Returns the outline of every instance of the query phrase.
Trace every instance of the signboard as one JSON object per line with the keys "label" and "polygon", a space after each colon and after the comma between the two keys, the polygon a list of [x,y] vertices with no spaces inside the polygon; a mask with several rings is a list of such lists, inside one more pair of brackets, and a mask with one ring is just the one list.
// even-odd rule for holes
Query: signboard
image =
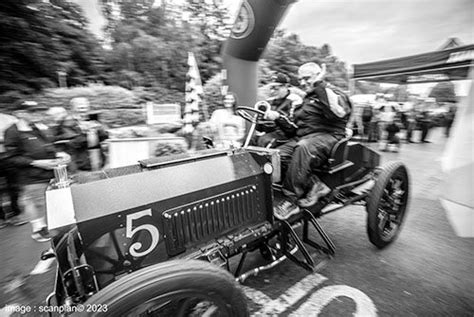
{"label": "signboard", "polygon": [[181,121],[181,108],[179,104],[156,104],[152,102],[148,102],[146,105],[147,120],[147,124],[171,123],[177,122]]}
{"label": "signboard", "polygon": [[185,139],[181,137],[173,137],[149,137],[137,138],[115,139],[108,139],[107,142],[109,147],[108,168],[113,168],[136,164],[140,160],[148,159],[156,156],[156,152],[158,144],[171,144],[179,146],[184,149],[188,147]]}

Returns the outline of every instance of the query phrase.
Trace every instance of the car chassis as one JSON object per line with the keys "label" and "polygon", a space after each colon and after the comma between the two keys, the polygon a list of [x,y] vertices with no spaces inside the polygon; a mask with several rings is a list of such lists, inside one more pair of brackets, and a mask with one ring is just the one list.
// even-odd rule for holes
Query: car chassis
{"label": "car chassis", "polygon": [[[279,155],[278,150],[248,146],[256,125],[262,117],[261,104],[253,108],[239,106],[238,113],[252,124],[244,147],[224,150],[211,149],[195,153],[148,159],[135,165],[111,169],[68,178],[63,167],[56,168],[56,178],[46,193],[48,226],[53,235],[51,251],[43,252],[42,259],[56,257],[58,265],[54,292],[48,297],[47,303],[75,307],[80,304],[109,305],[106,310],[112,315],[170,315],[195,316],[197,311],[216,306],[221,315],[246,315],[245,299],[230,281],[229,274],[223,275],[222,269],[233,273],[232,283],[240,282],[287,259],[311,272],[318,267],[307,247],[311,247],[329,257],[335,254],[335,245],[319,223],[318,218],[353,204],[364,205],[367,210],[367,230],[370,241],[378,248],[386,247],[396,238],[405,215],[409,197],[409,183],[407,170],[401,162],[393,162],[380,166],[380,154],[363,145],[345,138],[335,145],[325,166],[315,168],[314,173],[331,189],[331,193],[314,205],[283,221],[273,218],[273,203],[282,198]],[[248,254],[258,249],[267,264],[242,272]],[[229,289],[227,299],[215,299],[225,286]],[[216,278],[216,289],[202,290],[208,282]],[[310,237],[311,227],[316,231],[317,241]],[[176,282],[166,288],[168,280]],[[236,297],[242,303],[236,308]],[[206,274],[200,281],[199,274]]]}

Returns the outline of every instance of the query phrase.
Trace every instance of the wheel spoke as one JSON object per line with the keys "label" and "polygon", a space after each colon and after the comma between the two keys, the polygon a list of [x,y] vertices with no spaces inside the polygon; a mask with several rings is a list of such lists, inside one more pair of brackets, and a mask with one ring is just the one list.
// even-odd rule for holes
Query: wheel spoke
{"label": "wheel spoke", "polygon": [[380,212],[379,210],[379,216],[378,214],[379,220],[379,228],[381,232],[383,232],[385,228],[389,217],[387,213],[385,211],[381,210]]}
{"label": "wheel spoke", "polygon": [[368,221],[368,233],[370,241],[379,248],[383,248],[392,242],[396,237],[402,225],[405,216],[409,195],[409,181],[406,167],[400,162],[391,162],[386,164],[374,172],[376,175],[376,182],[367,203],[367,210],[369,214]]}

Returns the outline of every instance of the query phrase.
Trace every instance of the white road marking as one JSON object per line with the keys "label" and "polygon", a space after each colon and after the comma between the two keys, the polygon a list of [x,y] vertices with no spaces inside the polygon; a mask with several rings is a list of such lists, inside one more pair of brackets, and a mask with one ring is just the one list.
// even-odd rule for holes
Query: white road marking
{"label": "white road marking", "polygon": [[55,258],[51,258],[44,260],[40,260],[35,267],[30,273],[29,275],[37,275],[45,273],[50,269],[50,267],[55,260]]}
{"label": "white road marking", "polygon": [[336,298],[343,296],[352,299],[356,305],[356,310],[352,315],[356,317],[377,317],[377,310],[372,300],[363,292],[355,288],[345,285],[334,285],[324,287],[314,292],[315,288],[328,279],[318,273],[314,273],[307,276],[292,286],[283,294],[276,299],[273,299],[261,291],[246,286],[242,286],[244,292],[248,298],[259,307],[259,310],[251,316],[276,316],[282,314],[293,306],[303,298],[311,294],[311,296],[302,303],[290,316],[318,316],[327,305]]}
{"label": "white road marking", "polygon": [[318,316],[324,307],[337,297],[344,296],[352,299],[356,305],[356,310],[353,315],[355,317],[373,317],[377,316],[377,311],[373,302],[365,293],[355,288],[345,285],[334,285],[325,287],[319,290],[310,297],[306,302],[301,305],[299,309],[289,316]]}
{"label": "white road marking", "polygon": [[309,293],[313,289],[323,282],[327,280],[327,278],[317,273],[314,273],[309,275],[294,285],[278,298],[273,300],[261,291],[253,289],[249,287],[243,287],[247,297],[258,305],[263,306],[258,312],[252,316],[271,316],[278,315],[287,310],[287,309],[295,304]]}
{"label": "white road marking", "polygon": [[10,304],[6,305],[2,308],[0,310],[0,317],[7,317],[11,316],[13,312],[12,311],[11,307],[14,306],[19,306],[21,305],[14,303],[16,304]]}

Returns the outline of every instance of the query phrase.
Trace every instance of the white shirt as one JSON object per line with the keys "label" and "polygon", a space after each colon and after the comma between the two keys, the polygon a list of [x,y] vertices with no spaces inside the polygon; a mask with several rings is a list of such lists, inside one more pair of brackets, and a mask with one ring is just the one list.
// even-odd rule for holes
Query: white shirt
{"label": "white shirt", "polygon": [[219,140],[216,140],[216,145],[220,145],[224,147],[228,147],[232,144],[235,146],[240,146],[245,133],[245,123],[244,119],[237,115],[233,114],[231,110],[225,109],[218,109],[213,112],[209,122],[216,125],[218,133]]}

